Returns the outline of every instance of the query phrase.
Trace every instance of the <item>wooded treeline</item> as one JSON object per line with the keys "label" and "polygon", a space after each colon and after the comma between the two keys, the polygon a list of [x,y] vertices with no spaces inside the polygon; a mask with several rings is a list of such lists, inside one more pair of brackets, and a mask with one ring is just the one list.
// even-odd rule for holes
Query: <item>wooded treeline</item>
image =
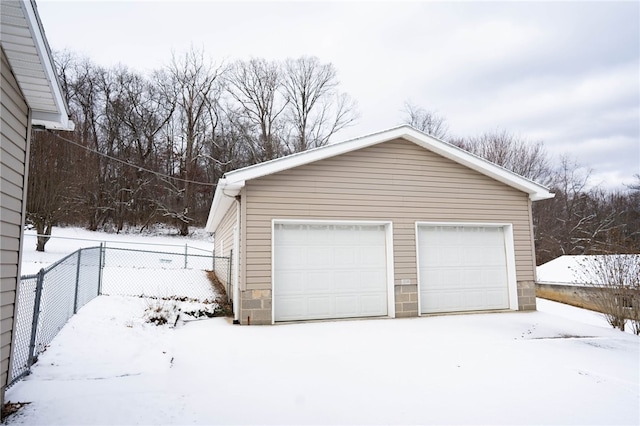
{"label": "wooded treeline", "polygon": [[112,229],[118,232],[127,226],[144,228],[153,223],[163,222],[175,226],[182,236],[188,234],[190,225],[204,226],[217,180],[227,171],[327,144],[330,136],[356,119],[355,103],[345,94],[340,92],[335,67],[314,57],[302,57],[279,62],[256,59],[225,64],[214,64],[201,51],[193,50],[175,58],[166,66],[149,74],[142,74],[123,67],[106,68],[98,66],[88,59],[66,52],[54,56],[75,129],[73,133],[33,131],[27,219],[36,227],[39,234],[48,235],[53,224],[62,223],[86,226],[89,230]]}
{"label": "wooded treeline", "polygon": [[[143,229],[157,223],[168,223],[185,236],[192,225],[203,226],[206,220],[217,180],[227,171],[327,144],[331,136],[357,119],[355,101],[340,91],[336,68],[312,56],[278,62],[258,58],[225,64],[214,64],[200,51],[192,50],[181,56],[174,56],[168,65],[147,75],[122,67],[105,68],[67,51],[55,55],[61,82],[75,127],[75,132],[33,131],[31,143],[27,217],[41,235],[49,235],[52,225],[63,224],[85,226],[90,230],[105,229],[118,232],[127,227]],[[563,254],[584,254],[614,252],[640,252],[640,176],[629,189],[611,192],[587,186],[589,174],[567,158],[554,160],[547,155],[542,142],[533,142],[502,131],[466,138],[457,138],[449,134],[445,119],[433,112],[407,103],[403,120],[412,126],[456,145],[547,186],[557,195],[554,199],[533,203],[537,261],[543,263]],[[39,238],[38,248],[43,250],[47,237]]]}

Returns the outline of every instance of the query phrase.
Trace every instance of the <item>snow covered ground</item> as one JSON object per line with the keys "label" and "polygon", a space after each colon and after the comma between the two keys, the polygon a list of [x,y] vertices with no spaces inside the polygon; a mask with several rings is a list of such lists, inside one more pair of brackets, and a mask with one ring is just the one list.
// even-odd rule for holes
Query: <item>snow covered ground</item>
{"label": "snow covered ground", "polygon": [[[537,312],[458,315],[388,320],[384,319],[288,324],[268,327],[232,325],[227,318],[197,320],[182,314],[175,328],[144,322],[145,310],[154,302],[135,297],[101,296],[88,303],[66,325],[35,364],[31,375],[8,390],[6,400],[31,402],[5,421],[10,425],[82,424],[86,425],[189,424],[640,424],[640,338],[610,328],[600,314],[540,299]],[[33,268],[34,272],[80,247],[107,241],[108,246],[130,247],[131,242],[161,244],[155,247],[169,252],[186,243],[212,252],[211,238],[202,232],[190,238],[94,233],[73,228],[55,228],[54,234],[65,238],[51,239],[44,254],[35,252],[35,237],[26,240],[23,271]],[[180,303],[184,310],[198,308]]]}
{"label": "snow covered ground", "polygon": [[167,230],[161,230],[151,233],[123,233],[119,234],[102,232],[94,232],[75,227],[53,227],[52,237],[46,245],[44,253],[36,251],[36,230],[25,230],[25,237],[23,246],[22,275],[35,274],[41,269],[59,260],[65,256],[83,247],[95,247],[103,243],[107,247],[114,247],[128,249],[149,250],[176,253],[184,253],[186,243],[189,247],[191,253],[198,254],[211,255],[213,248],[213,238],[202,229],[194,228],[189,236],[183,237],[176,235],[166,235]]}
{"label": "snow covered ground", "polygon": [[[74,227],[54,227],[51,240],[46,244],[44,253],[36,251],[36,233],[32,230],[25,232],[21,276],[33,274],[83,247],[96,247],[103,243],[105,250],[102,289],[103,294],[118,295],[150,295],[158,297],[187,297],[202,300],[211,300],[215,298],[209,281],[204,270],[212,270],[212,258],[213,244],[211,235],[202,229],[194,228],[192,234],[186,237],[166,234],[166,229],[151,233],[126,233],[120,234],[101,232],[93,232]],[[188,269],[185,269],[185,252],[189,254],[188,261]]]}
{"label": "snow covered ground", "polygon": [[390,320],[384,319],[286,324],[275,326],[237,326],[222,318],[180,321],[176,328],[146,324],[142,318],[148,302],[139,298],[101,296],[86,305],[62,330],[33,368],[33,374],[7,391],[7,400],[32,402],[6,421],[11,425],[60,424],[110,425],[152,424],[640,424],[640,338],[609,328],[596,313],[539,299],[539,312],[523,312],[440,316]]}

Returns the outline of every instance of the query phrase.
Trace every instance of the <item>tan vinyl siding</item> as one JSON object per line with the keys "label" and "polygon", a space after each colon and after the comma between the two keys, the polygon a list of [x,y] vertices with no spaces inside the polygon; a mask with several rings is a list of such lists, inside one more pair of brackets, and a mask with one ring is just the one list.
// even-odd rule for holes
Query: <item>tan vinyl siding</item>
{"label": "tan vinyl siding", "polygon": [[24,206],[23,200],[27,169],[26,164],[28,153],[29,110],[5,56],[4,50],[0,49],[2,65],[0,75],[1,79],[0,116],[0,282],[0,328],[2,336],[0,351],[0,403],[3,397],[8,377],[9,357],[11,349],[16,290],[18,280],[20,256],[20,244],[22,231]]}
{"label": "tan vinyl siding", "polygon": [[517,280],[533,280],[534,268],[528,198],[526,194],[404,140],[395,140],[246,182],[243,200],[246,205],[246,289],[269,289],[271,285],[271,219],[380,220],[393,220],[395,285],[403,279],[417,280],[415,234],[415,221],[513,223]]}
{"label": "tan vinyl siding", "polygon": [[[233,230],[237,220],[237,203],[234,203],[225,214],[222,220],[215,231],[215,256],[220,256],[229,257],[233,248]],[[228,264],[223,262],[216,262],[216,273],[218,277],[223,283],[228,292]],[[219,264],[221,268],[219,271],[218,266]]]}

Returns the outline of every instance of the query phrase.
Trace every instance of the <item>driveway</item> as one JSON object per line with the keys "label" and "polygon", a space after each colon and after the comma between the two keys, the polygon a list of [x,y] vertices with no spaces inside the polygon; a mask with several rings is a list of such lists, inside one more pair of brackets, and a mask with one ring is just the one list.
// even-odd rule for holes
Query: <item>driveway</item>
{"label": "driveway", "polygon": [[[27,378],[8,390],[6,400],[32,402],[8,419],[8,424],[471,424],[640,424],[640,338],[599,325],[594,313],[539,300],[539,312],[522,312],[439,316],[392,320],[383,319],[287,324],[272,326],[236,326],[223,318],[179,321],[176,328],[145,323],[142,316],[149,303],[139,298],[101,296],[86,305],[57,336]],[[595,320],[583,321],[590,313]]]}

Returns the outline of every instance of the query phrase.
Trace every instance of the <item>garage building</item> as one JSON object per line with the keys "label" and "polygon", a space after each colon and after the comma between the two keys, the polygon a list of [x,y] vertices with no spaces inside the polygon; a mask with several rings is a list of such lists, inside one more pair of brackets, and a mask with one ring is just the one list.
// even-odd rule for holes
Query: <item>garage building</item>
{"label": "garage building", "polygon": [[531,209],[531,202],[554,197],[546,188],[454,146],[405,126],[299,153],[226,173],[218,182],[206,230],[215,233],[216,256],[232,256],[232,279],[224,283],[233,300],[236,319],[242,324],[272,324],[277,322],[368,317],[406,317],[441,313],[535,309],[535,262]]}

